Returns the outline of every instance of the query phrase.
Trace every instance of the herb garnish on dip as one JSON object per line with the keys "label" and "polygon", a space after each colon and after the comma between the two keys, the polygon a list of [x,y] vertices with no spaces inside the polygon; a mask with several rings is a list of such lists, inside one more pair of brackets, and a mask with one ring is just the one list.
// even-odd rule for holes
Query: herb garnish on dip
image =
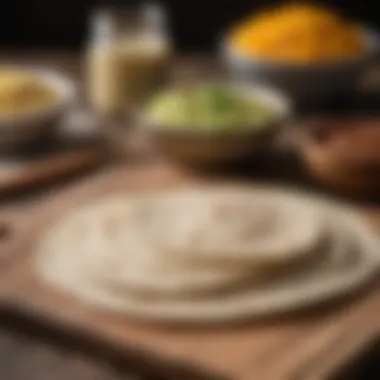
{"label": "herb garnish on dip", "polygon": [[162,93],[155,97],[148,107],[148,114],[151,119],[160,124],[168,128],[176,128],[218,131],[224,131],[243,130],[249,128],[262,128],[273,119],[274,113],[270,106],[258,97],[248,91],[245,91],[224,85],[210,84],[201,84],[188,88],[177,88]]}

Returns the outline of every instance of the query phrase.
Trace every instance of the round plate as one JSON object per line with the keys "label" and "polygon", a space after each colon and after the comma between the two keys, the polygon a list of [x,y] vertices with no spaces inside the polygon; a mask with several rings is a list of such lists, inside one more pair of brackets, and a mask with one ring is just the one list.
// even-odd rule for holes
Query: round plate
{"label": "round plate", "polygon": [[341,209],[336,206],[326,205],[321,202],[320,206],[326,208],[326,212],[332,217],[331,223],[337,237],[334,250],[338,252],[332,255],[330,260],[311,272],[307,271],[302,275],[258,285],[254,284],[249,288],[225,295],[219,294],[213,298],[167,299],[144,298],[131,291],[120,294],[106,292],[102,288],[89,285],[76,270],[75,260],[69,260],[70,252],[60,255],[59,250],[38,252],[37,260],[39,273],[48,283],[83,302],[100,309],[142,319],[158,321],[166,323],[199,323],[224,322],[245,319],[266,317],[293,311],[345,296],[358,289],[374,277],[380,267],[380,257],[378,253],[378,239],[360,218],[345,209]]}

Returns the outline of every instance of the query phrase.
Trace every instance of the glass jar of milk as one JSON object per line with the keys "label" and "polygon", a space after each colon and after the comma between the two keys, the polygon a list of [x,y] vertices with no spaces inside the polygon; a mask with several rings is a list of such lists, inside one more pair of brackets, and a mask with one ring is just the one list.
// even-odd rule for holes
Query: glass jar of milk
{"label": "glass jar of milk", "polygon": [[171,45],[167,33],[165,15],[162,8],[155,5],[147,5],[136,8],[112,8],[99,10],[92,16],[91,35],[88,50],[87,72],[88,76],[88,96],[91,107],[97,114],[113,116],[122,114],[135,106],[157,86],[165,80],[168,73],[168,66],[170,59]]}

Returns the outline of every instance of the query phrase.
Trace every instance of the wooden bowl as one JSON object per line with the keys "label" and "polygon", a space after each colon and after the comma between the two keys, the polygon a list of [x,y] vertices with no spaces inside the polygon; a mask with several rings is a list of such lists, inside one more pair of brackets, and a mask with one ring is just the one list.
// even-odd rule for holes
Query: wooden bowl
{"label": "wooden bowl", "polygon": [[336,117],[334,118],[324,118],[315,122],[302,133],[298,146],[306,167],[313,178],[319,182],[336,191],[345,193],[369,195],[378,192],[380,188],[380,118]]}

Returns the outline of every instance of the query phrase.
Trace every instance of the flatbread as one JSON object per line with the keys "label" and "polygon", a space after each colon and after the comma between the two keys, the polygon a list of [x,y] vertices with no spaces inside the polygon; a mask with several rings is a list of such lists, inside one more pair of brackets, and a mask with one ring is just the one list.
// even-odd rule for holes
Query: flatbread
{"label": "flatbread", "polygon": [[[149,195],[130,196],[104,201],[76,211],[52,227],[50,235],[42,245],[49,246],[41,249],[58,250],[62,252],[76,252],[73,259],[90,281],[117,290],[125,288],[156,296],[195,295],[218,292],[243,285],[248,282],[258,282],[296,270],[311,260],[321,234],[321,220],[309,210],[303,214],[303,209],[299,210],[286,198],[257,191],[253,193],[243,189],[235,190],[192,189],[173,192],[164,192],[153,197]],[[198,244],[186,236],[196,231],[209,239]],[[270,211],[277,207],[281,209],[281,216],[291,212],[291,220],[277,218]],[[213,215],[216,206],[217,212],[224,211],[222,224]],[[294,228],[297,218],[301,215],[301,227]],[[297,238],[295,232],[301,230],[301,237]],[[249,225],[247,240],[245,225]]]}
{"label": "flatbread", "polygon": [[[50,284],[85,303],[110,311],[127,314],[135,317],[170,322],[208,322],[269,315],[295,309],[333,298],[357,289],[374,275],[379,268],[380,259],[377,254],[378,239],[372,234],[360,219],[347,210],[317,199],[310,203],[310,199],[277,191],[267,198],[257,189],[249,193],[235,192],[233,196],[247,197],[240,205],[254,208],[279,206],[285,203],[273,201],[276,196],[287,201],[288,208],[281,209],[286,214],[294,210],[291,226],[281,227],[288,231],[304,232],[303,224],[294,229],[294,223],[305,221],[307,238],[291,240],[298,243],[294,246],[286,242],[286,236],[276,229],[273,235],[277,240],[273,243],[262,238],[260,233],[258,239],[265,243],[244,252],[242,261],[232,255],[229,247],[221,252],[213,248],[221,248],[216,238],[211,239],[213,250],[205,252],[206,260],[199,253],[199,246],[188,244],[172,244],[183,240],[170,240],[171,235],[165,232],[170,244],[156,239],[169,227],[158,224],[163,211],[174,212],[164,222],[181,222],[176,213],[199,222],[199,213],[204,212],[207,221],[209,202],[228,199],[232,196],[206,189],[162,193],[153,197],[149,195],[132,196],[101,202],[76,211],[51,227],[42,237],[36,249],[37,271],[41,278]],[[322,231],[327,235],[328,243],[322,251],[318,246]],[[270,253],[270,259],[263,258],[266,250],[262,247],[276,247]],[[233,265],[220,265],[226,257]],[[282,252],[278,242],[285,242],[286,249]],[[280,276],[277,271],[279,267],[287,269]],[[283,259],[285,252],[291,256],[290,260]],[[307,221],[314,218],[319,221],[315,224]],[[264,199],[269,199],[274,202],[269,206]],[[202,228],[216,227],[205,223]],[[304,216],[298,220],[298,211]]]}
{"label": "flatbread", "polygon": [[38,270],[43,279],[58,289],[92,306],[112,312],[120,313],[141,319],[180,323],[200,323],[219,322],[258,317],[270,316],[274,314],[294,310],[345,295],[357,289],[378,274],[380,260],[377,254],[378,240],[357,217],[335,210],[331,217],[331,229],[334,241],[331,251],[330,259],[310,272],[301,273],[297,276],[291,276],[280,281],[264,284],[260,287],[252,286],[229,295],[199,299],[166,300],[142,297],[131,291],[120,294],[90,283],[83,277],[71,255],[63,255],[55,251],[38,251]]}
{"label": "flatbread", "polygon": [[171,260],[178,260],[185,261],[190,265],[197,263],[216,265],[247,267],[247,266],[271,268],[295,263],[307,258],[312,252],[314,247],[323,236],[323,224],[320,219],[314,215],[319,211],[306,200],[283,192],[256,189],[252,190],[227,188],[223,190],[205,192],[201,190],[196,194],[184,191],[176,194],[176,202],[173,202],[173,195],[168,195],[158,207],[165,209],[168,221],[172,227],[170,236],[164,230],[165,226],[160,219],[156,218],[157,224],[151,228],[156,231],[156,246],[171,255]]}

